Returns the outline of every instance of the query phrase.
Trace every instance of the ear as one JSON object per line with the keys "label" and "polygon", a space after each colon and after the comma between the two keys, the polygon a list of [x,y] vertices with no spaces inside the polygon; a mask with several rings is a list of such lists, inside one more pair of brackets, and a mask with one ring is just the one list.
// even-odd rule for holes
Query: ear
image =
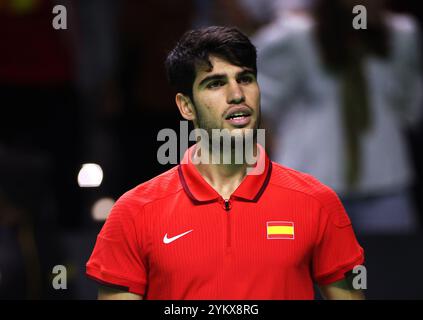
{"label": "ear", "polygon": [[175,99],[176,103],[181,114],[184,119],[191,121],[195,119],[196,117],[194,108],[190,98],[186,96],[181,93],[177,93]]}

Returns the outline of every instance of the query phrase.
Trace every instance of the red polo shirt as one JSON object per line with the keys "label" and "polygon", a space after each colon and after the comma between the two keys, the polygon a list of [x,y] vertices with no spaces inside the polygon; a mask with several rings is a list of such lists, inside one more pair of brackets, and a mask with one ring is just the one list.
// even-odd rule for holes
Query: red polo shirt
{"label": "red polo shirt", "polygon": [[[87,264],[87,275],[102,283],[124,288],[130,292],[143,295],[145,299],[314,299],[313,282],[323,285],[343,279],[345,274],[364,261],[363,250],[357,242],[349,219],[335,193],[312,177],[270,161],[262,149],[258,163],[264,164],[264,173],[247,176],[227,202],[204,180],[193,163],[188,161],[138,186],[124,194],[116,203],[99,235],[93,252]],[[190,159],[193,147],[185,155],[185,160]]]}

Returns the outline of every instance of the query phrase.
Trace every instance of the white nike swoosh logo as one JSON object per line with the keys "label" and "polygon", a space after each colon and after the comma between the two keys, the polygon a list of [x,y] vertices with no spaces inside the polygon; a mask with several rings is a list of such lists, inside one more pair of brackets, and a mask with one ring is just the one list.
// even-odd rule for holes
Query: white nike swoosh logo
{"label": "white nike swoosh logo", "polygon": [[169,238],[168,237],[167,232],[165,235],[163,239],[163,243],[166,244],[168,244],[178,239],[179,238],[184,236],[193,231],[193,229],[192,229],[188,231],[173,237]]}

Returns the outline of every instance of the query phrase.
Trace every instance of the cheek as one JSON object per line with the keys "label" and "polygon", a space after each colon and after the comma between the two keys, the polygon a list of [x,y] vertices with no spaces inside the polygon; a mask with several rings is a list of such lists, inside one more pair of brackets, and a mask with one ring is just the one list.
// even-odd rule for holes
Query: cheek
{"label": "cheek", "polygon": [[258,87],[255,87],[248,90],[248,101],[250,106],[254,108],[256,108],[259,106],[260,102],[260,91]]}
{"label": "cheek", "polygon": [[208,107],[209,108],[213,108],[214,110],[216,105],[217,107],[220,103],[221,105],[221,97],[219,93],[220,92],[211,92],[201,97],[204,105]]}
{"label": "cheek", "polygon": [[258,106],[260,103],[261,95],[259,90],[257,90],[256,97],[256,102]]}
{"label": "cheek", "polygon": [[225,110],[222,110],[222,106],[224,106],[224,104],[220,101],[219,97],[217,97],[213,95],[209,95],[206,97],[198,97],[200,98],[198,102],[201,115],[208,117],[206,118],[211,118],[220,117],[221,113]]}

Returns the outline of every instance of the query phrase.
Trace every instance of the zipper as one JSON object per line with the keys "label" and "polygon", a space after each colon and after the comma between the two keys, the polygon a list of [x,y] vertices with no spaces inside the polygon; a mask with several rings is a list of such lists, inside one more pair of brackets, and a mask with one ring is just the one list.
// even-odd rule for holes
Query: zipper
{"label": "zipper", "polygon": [[224,199],[224,208],[226,211],[230,211],[231,207],[230,199]]}
{"label": "zipper", "polygon": [[230,249],[231,247],[231,216],[230,211],[232,206],[231,205],[230,199],[224,199],[224,208],[226,212],[227,210],[227,218],[226,216],[227,222],[227,230],[226,245],[227,249]]}

